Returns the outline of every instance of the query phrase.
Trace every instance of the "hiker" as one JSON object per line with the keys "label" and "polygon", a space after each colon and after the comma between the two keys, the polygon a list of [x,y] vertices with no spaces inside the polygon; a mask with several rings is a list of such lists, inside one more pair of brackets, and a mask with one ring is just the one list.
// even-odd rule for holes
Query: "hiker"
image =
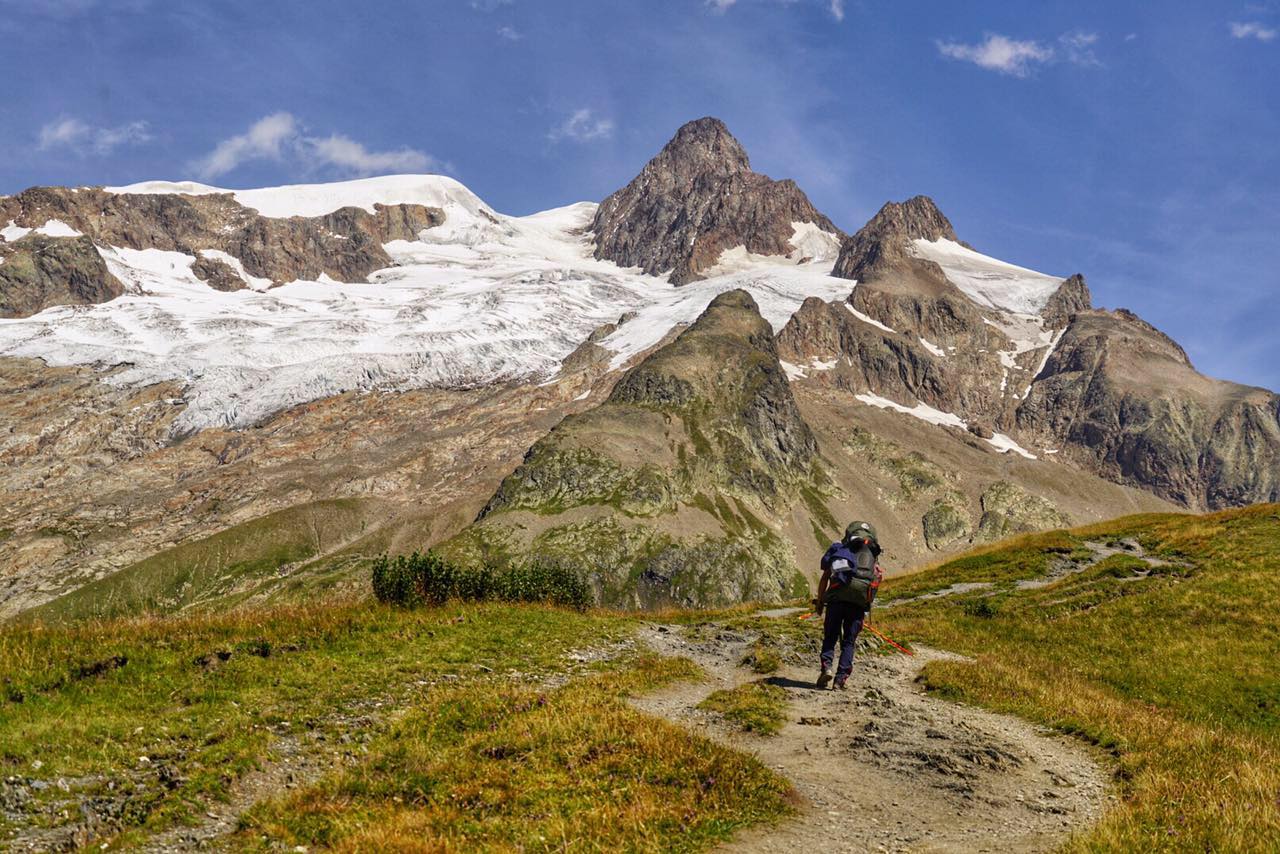
{"label": "hiker", "polygon": [[817,596],[813,602],[817,614],[821,616],[825,612],[820,674],[817,681],[818,688],[824,688],[833,680],[832,665],[837,641],[841,648],[839,663],[834,676],[834,688],[844,690],[852,668],[855,643],[874,598],[883,574],[877,560],[881,550],[874,527],[867,522],[855,521],[848,525],[841,541],[833,543],[822,557],[821,564],[822,573]]}

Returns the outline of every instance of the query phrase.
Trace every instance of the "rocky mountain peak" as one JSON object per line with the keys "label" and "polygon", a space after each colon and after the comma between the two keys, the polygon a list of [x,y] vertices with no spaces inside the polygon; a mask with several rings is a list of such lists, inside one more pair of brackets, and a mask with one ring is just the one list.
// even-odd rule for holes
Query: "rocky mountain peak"
{"label": "rocky mountain peak", "polygon": [[681,127],[656,157],[646,165],[645,171],[667,170],[687,176],[702,174],[718,174],[725,175],[750,171],[750,162],[747,153],[739,141],[732,135],[722,120],[712,117],[704,117],[687,123]]}
{"label": "rocky mountain peak", "polygon": [[917,195],[903,202],[887,202],[864,228],[884,238],[893,237],[908,240],[914,239],[937,240],[943,238],[959,242],[951,223],[929,196]]}
{"label": "rocky mountain peak", "polygon": [[833,274],[840,277],[864,281],[881,268],[907,259],[909,242],[917,239],[932,240],[945,239],[962,244],[948,219],[929,196],[918,195],[902,202],[888,202],[856,233],[844,240]]}
{"label": "rocky mountain peak", "polygon": [[1074,274],[1066,279],[1055,293],[1051,295],[1041,314],[1049,328],[1064,328],[1075,313],[1092,309],[1091,293],[1082,274]]}
{"label": "rocky mountain peak", "polygon": [[831,237],[832,247],[845,235],[810,203],[793,181],[776,181],[752,171],[747,153],[719,119],[708,117],[686,123],[629,184],[611,195],[600,205],[592,224],[597,258],[611,260],[625,266],[638,266],[651,275],[666,275],[677,285],[703,278],[706,271],[715,266],[724,250],[741,246],[753,254],[791,256],[801,251],[792,241],[797,235],[797,224],[811,224]]}

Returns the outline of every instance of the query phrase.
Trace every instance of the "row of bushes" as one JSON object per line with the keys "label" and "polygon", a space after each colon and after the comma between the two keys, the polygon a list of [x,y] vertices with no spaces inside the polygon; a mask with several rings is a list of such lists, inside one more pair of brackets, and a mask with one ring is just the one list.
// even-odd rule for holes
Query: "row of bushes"
{"label": "row of bushes", "polygon": [[489,566],[465,567],[449,563],[434,551],[391,557],[384,555],[376,559],[373,566],[373,591],[381,602],[410,607],[425,604],[441,604],[451,599],[478,601],[490,600],[528,602],[544,602],[582,610],[592,603],[591,589],[581,574],[572,567],[548,558],[534,557],[521,564],[499,570]]}

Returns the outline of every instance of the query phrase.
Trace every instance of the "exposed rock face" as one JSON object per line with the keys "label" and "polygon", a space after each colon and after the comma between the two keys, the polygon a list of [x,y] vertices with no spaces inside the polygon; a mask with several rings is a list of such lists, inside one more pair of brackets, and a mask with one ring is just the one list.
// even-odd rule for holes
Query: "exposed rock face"
{"label": "exposed rock face", "polygon": [[245,289],[247,285],[243,278],[228,264],[220,259],[201,256],[197,258],[191,269],[194,274],[214,289],[226,292],[230,292]]}
{"label": "exposed rock face", "polygon": [[[237,203],[230,194],[198,195],[148,194],[114,194],[103,190],[36,187],[0,201],[0,224],[9,222],[34,229],[56,219],[87,236],[84,244],[182,252],[197,258],[197,274],[219,289],[235,289],[227,270],[199,261],[202,248],[223,251],[240,260],[248,274],[279,284],[300,279],[317,279],[324,273],[340,281],[363,282],[370,273],[393,263],[381,245],[392,240],[415,238],[420,231],[443,223],[443,211],[419,205],[375,205],[375,213],[349,206],[320,217],[269,218]],[[55,291],[92,291],[94,303],[113,298],[122,292],[103,279],[96,288],[87,289],[80,279],[93,272],[87,261],[76,265],[76,274],[67,266],[58,267],[62,277],[49,280]],[[11,245],[16,248],[40,236],[29,235]]]}
{"label": "exposed rock face", "polygon": [[815,208],[791,180],[776,181],[751,171],[747,153],[719,119],[704,118],[686,124],[632,182],[606,199],[599,207],[593,223],[597,258],[612,260],[624,266],[638,266],[651,275],[669,274],[672,282],[679,285],[701,278],[701,273],[715,264],[724,250],[739,246],[759,255],[792,255],[793,223],[812,223],[838,240],[845,235]]}
{"label": "exposed rock face", "polygon": [[1064,328],[1075,314],[1092,308],[1092,296],[1082,274],[1075,274],[1065,280],[1060,288],[1050,298],[1041,315],[1049,326],[1056,329]]}
{"label": "exposed rock face", "polygon": [[92,241],[86,237],[50,237],[32,234],[12,244],[0,243],[0,318],[26,317],[53,306],[101,303],[124,294],[124,287],[108,270]]}
{"label": "exposed rock face", "polygon": [[1017,534],[1071,526],[1071,519],[1042,497],[1031,493],[1018,485],[1005,481],[998,481],[990,486],[981,496],[982,516],[973,542],[991,542]]}
{"label": "exposed rock face", "polygon": [[[832,275],[864,281],[899,268],[909,261],[921,263],[909,256],[907,249],[909,242],[916,239],[935,240],[944,238],[960,243],[949,220],[945,217],[931,198],[921,195],[900,203],[889,202],[859,231],[844,240]],[[941,272],[935,267],[929,274],[941,278]]]}
{"label": "exposed rock face", "polygon": [[1072,458],[1119,482],[1135,484],[1193,509],[1218,508],[1278,499],[1280,487],[1280,399],[1272,392],[1207,378],[1197,373],[1180,346],[1131,312],[1078,311],[1016,415],[1020,429],[1045,435],[1044,441],[1063,445]]}
{"label": "exposed rock face", "polygon": [[[694,324],[622,377],[603,405],[565,420],[531,448],[521,465],[503,482],[474,526],[444,548],[457,559],[502,561],[506,555],[530,554],[573,564],[592,578],[603,603],[645,606],[674,602],[708,605],[785,596],[799,583],[794,559],[774,529],[758,517],[778,517],[821,475],[817,467],[816,440],[800,414],[778,360],[771,329],[746,291],[731,291],[717,297]],[[506,538],[514,536],[521,541],[516,549]]]}

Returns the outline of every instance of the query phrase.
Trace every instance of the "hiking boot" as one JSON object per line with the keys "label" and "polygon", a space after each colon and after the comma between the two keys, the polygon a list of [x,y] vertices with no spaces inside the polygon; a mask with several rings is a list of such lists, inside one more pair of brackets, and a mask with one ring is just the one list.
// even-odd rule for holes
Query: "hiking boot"
{"label": "hiking boot", "polygon": [[833,688],[836,690],[842,690],[842,691],[847,689],[847,677],[840,677],[836,678]]}
{"label": "hiking boot", "polygon": [[824,688],[832,681],[832,674],[828,666],[824,666],[821,671],[816,683],[818,688]]}

